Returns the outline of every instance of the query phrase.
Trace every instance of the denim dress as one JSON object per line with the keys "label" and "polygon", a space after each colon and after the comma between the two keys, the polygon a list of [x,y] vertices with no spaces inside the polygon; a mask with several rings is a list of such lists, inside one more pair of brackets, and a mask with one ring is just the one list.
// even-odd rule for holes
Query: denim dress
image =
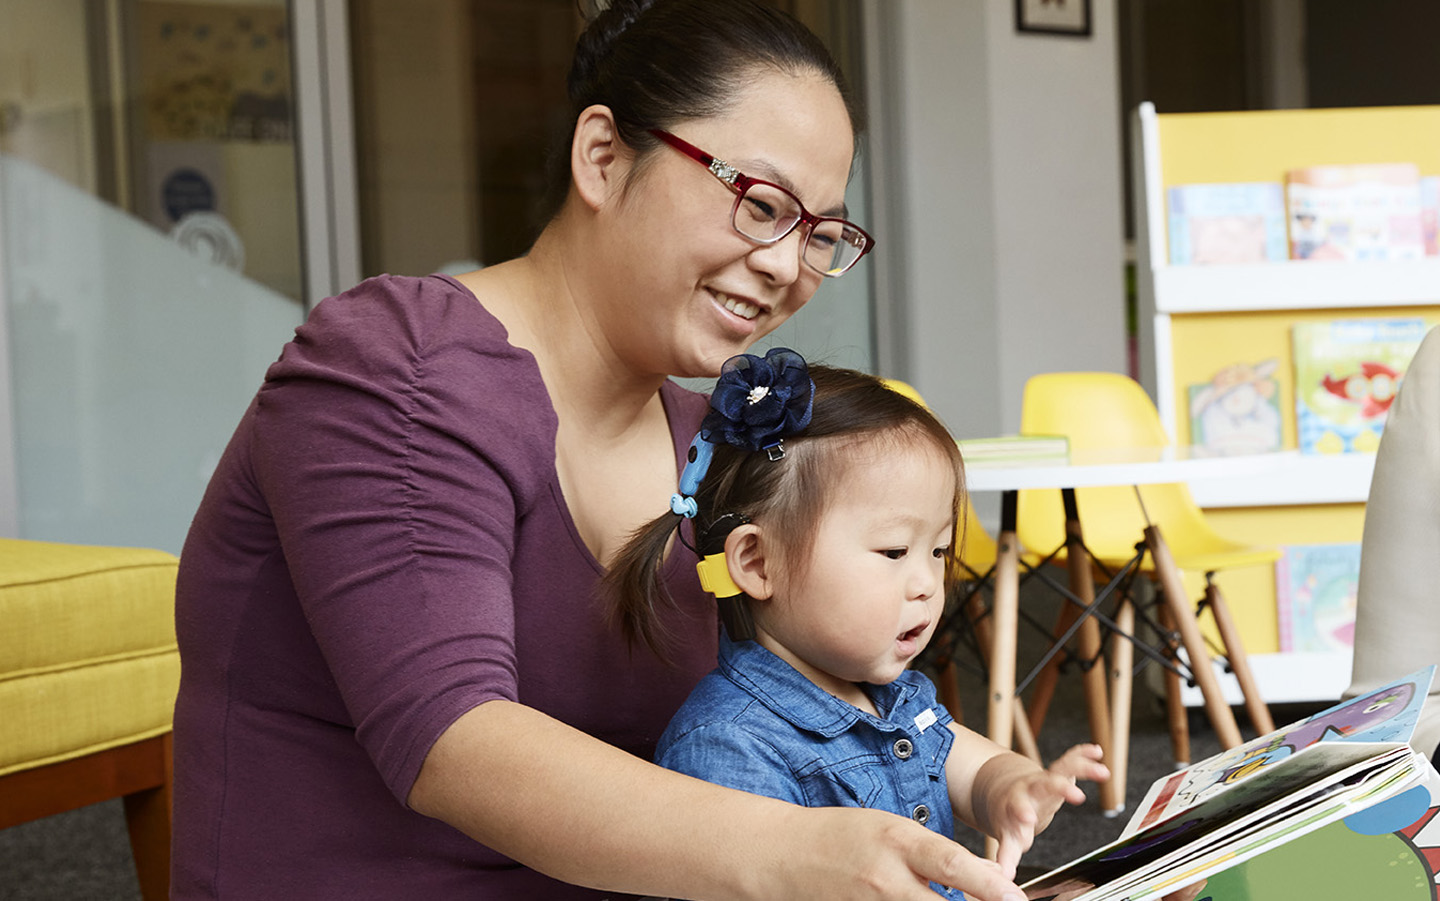
{"label": "denim dress", "polygon": [[[880,716],[871,715],[823,691],[780,658],[753,641],[732,642],[722,636],[718,668],[704,678],[678,712],[660,739],[656,759],[660,765],[707,781],[809,807],[843,806],[882,809],[909,817],[947,838],[953,837],[954,819],[943,768],[954,737],[948,726],[953,717],[938,703],[932,683],[920,673],[906,670],[893,684],[865,686]],[[962,892],[932,883],[932,888],[945,898],[963,899]]]}

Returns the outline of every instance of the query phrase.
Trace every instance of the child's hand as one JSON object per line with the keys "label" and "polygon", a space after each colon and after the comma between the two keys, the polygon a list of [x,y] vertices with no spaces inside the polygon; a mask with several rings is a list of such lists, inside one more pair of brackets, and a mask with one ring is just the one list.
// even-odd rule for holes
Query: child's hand
{"label": "child's hand", "polygon": [[998,843],[997,862],[1007,876],[1013,875],[1022,854],[1031,847],[1035,835],[1044,830],[1062,803],[1082,804],[1086,796],[1076,784],[1079,779],[1101,783],[1110,777],[1109,770],[1101,761],[1103,751],[1097,744],[1082,744],[1073,747],[1043,771],[1038,770],[1013,780],[990,808],[990,824]]}

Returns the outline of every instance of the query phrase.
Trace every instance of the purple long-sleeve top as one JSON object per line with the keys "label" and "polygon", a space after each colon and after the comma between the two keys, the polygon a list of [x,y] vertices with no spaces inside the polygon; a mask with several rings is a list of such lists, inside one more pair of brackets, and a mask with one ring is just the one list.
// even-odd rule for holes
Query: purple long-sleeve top
{"label": "purple long-sleeve top", "polygon": [[[679,605],[667,624],[680,638],[672,666],[623,641],[596,590],[602,569],[581,539],[561,494],[555,463],[556,416],[532,355],[509,344],[503,327],[458,281],[430,278],[379,277],[318,305],[270,370],[215,471],[182,553],[176,605],[183,674],[175,716],[174,898],[365,898],[590,898],[599,894],[561,885],[406,807],[406,799],[432,743],[462,714],[492,699],[516,700],[648,760],[670,716],[715,660],[717,625],[687,552],[672,553],[664,574]],[[706,408],[703,397],[668,383],[661,391],[679,464]]]}

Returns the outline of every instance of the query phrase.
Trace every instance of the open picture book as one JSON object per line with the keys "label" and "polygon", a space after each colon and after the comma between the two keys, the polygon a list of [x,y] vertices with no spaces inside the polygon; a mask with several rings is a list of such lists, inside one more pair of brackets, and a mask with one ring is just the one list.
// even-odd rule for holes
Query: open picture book
{"label": "open picture book", "polygon": [[[1300,721],[1189,766],[1155,782],[1116,841],[1024,885],[1030,901],[1138,901],[1164,897],[1308,835],[1403,795],[1407,800],[1397,828],[1411,825],[1410,807],[1417,818],[1440,803],[1440,779],[1430,761],[1407,744],[1434,676],[1433,666],[1356,699],[1343,702]],[[1206,892],[1218,901],[1244,896],[1243,890],[1216,893],[1211,886]]]}

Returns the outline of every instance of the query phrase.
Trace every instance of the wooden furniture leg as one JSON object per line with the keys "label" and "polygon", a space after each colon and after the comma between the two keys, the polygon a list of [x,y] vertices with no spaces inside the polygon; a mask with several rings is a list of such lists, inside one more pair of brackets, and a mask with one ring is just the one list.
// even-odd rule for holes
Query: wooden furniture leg
{"label": "wooden furniture leg", "polygon": [[942,704],[956,722],[963,722],[963,713],[958,683],[958,668],[952,659],[937,673],[937,692]]}
{"label": "wooden furniture leg", "polygon": [[171,789],[173,774],[172,736],[168,732],[163,735],[69,760],[7,775],[0,780],[0,829],[118,797],[123,797],[132,851],[143,901],[161,901],[169,896],[169,858],[171,831]]}
{"label": "wooden furniture leg", "polygon": [[988,708],[987,713],[988,733],[991,740],[1006,748],[1012,747],[1014,718],[1016,651],[1018,635],[1018,550],[1015,532],[1017,492],[1005,491],[1002,497],[1001,526],[997,540],[998,544],[992,614],[992,632],[990,644]]}
{"label": "wooden furniture leg", "polygon": [[1152,524],[1143,531],[1162,590],[1165,603],[1170,612],[1187,654],[1190,668],[1204,698],[1207,714],[1224,749],[1232,748],[1241,744],[1241,737],[1233,714],[1224,697],[1212,665],[1211,658],[1186,597],[1182,579],[1169,550],[1157,526]]}
{"label": "wooden furniture leg", "polygon": [[[1095,662],[1083,670],[1083,686],[1092,740],[1101,746],[1107,760],[1112,756],[1114,741],[1114,733],[1111,722],[1099,622],[1093,617],[1086,617],[1081,624],[1077,637],[1078,648],[1082,661]],[[1066,518],[1066,541],[1070,591],[1087,608],[1093,604],[1095,591],[1092,559],[1084,546],[1077,502],[1073,488],[1062,491]],[[1101,785],[1099,792],[1102,810],[1111,816],[1119,812],[1124,803],[1117,783],[1112,780]]]}
{"label": "wooden furniture leg", "polygon": [[1112,746],[1108,749],[1105,762],[1111,771],[1110,783],[1114,785],[1114,808],[1102,808],[1106,816],[1113,816],[1123,811],[1126,804],[1128,769],[1128,733],[1131,715],[1133,688],[1133,661],[1134,647],[1129,636],[1134,634],[1135,609],[1131,601],[1122,598],[1116,617],[1117,633],[1112,636],[1109,669],[1109,683],[1111,707]]}
{"label": "wooden furniture leg", "polygon": [[[1058,681],[1061,662],[1061,657],[1058,655],[1049,661],[1035,678],[1027,706],[1029,727],[1036,736],[1040,733]],[[1057,642],[1071,627],[1079,616],[1080,608],[1067,598],[1063,602],[1058,614],[1052,635],[1052,640]]]}
{"label": "wooden furniture leg", "polygon": [[1212,573],[1206,573],[1205,603],[1211,611],[1221,638],[1230,667],[1238,682],[1243,695],[1248,716],[1257,733],[1261,736],[1275,730],[1274,723],[1251,670],[1241,637],[1222,594],[1214,582]]}
{"label": "wooden furniture leg", "polygon": [[[1181,694],[1181,677],[1173,671],[1167,669],[1164,673],[1165,685],[1165,698],[1172,749],[1172,756],[1176,769],[1184,768],[1190,764],[1190,748],[1188,714],[1184,706]],[[1173,638],[1174,624],[1168,608],[1162,604],[1159,611],[1160,627],[1165,630],[1164,641],[1166,655],[1173,661],[1178,662],[1178,642]]]}

